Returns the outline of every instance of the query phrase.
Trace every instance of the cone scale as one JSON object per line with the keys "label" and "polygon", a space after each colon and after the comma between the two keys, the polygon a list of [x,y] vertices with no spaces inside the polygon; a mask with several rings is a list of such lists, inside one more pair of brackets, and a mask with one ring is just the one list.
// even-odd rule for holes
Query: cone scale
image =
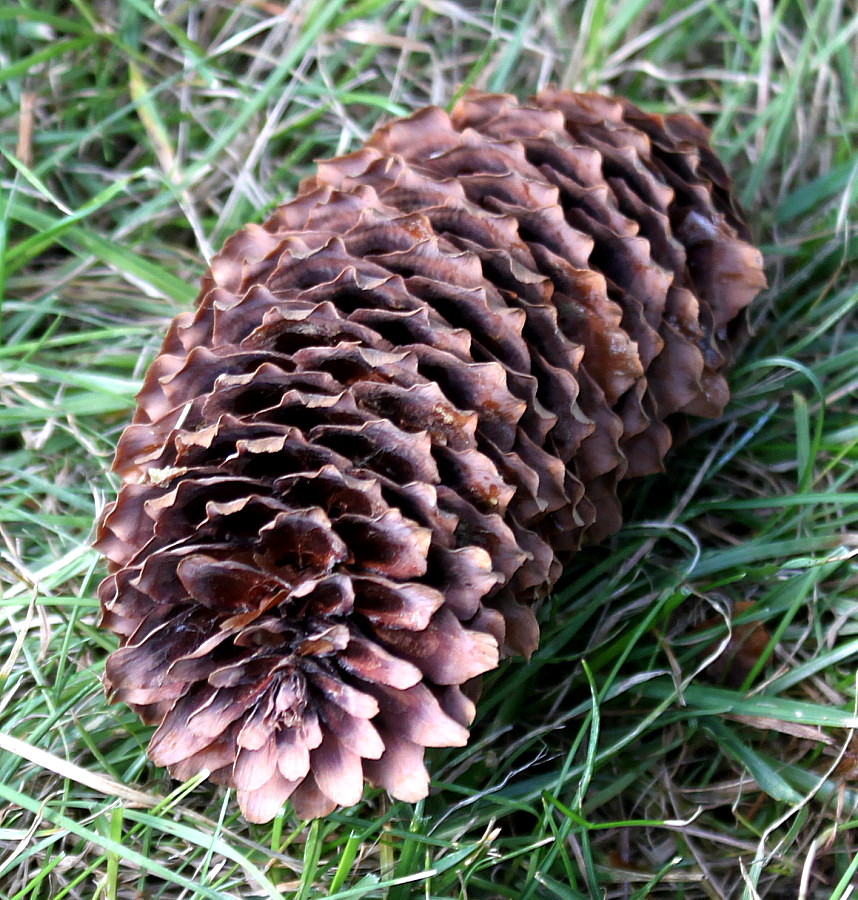
{"label": "cone scale", "polygon": [[99,587],[103,627],[120,637],[104,673],[109,698],[129,704],[154,730],[148,756],[180,780],[206,770],[213,781],[233,788],[249,821],[268,822],[288,799],[299,817],[312,818],[359,801],[365,781],[414,802],[429,791],[424,749],[465,745],[475,709],[469,684],[510,654],[530,655],[539,643],[534,604],[545,597],[582,541],[598,541],[622,524],[616,488],[623,479],[659,472],[682,414],[717,417],[729,397],[723,371],[734,321],[765,283],[761,260],[702,126],[688,117],[647,115],[622,99],[548,89],[521,106],[509,96],[470,93],[449,114],[432,107],[381,127],[356,153],[327,161],[262,226],[250,225],[230,238],[204,275],[196,309],[176,317],[139,393],[136,416],[119,441],[114,465],[123,487],[101,517],[97,544],[111,572]]}

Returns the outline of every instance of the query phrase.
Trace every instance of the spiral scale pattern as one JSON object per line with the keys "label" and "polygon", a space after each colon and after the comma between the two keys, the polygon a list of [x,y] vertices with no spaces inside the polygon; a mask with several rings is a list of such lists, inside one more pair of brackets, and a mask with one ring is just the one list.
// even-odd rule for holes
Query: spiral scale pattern
{"label": "spiral scale pattern", "polygon": [[289,798],[297,815],[308,819],[359,801],[365,780],[408,802],[427,795],[424,747],[464,746],[475,711],[471,684],[507,654],[531,654],[539,642],[533,604],[546,595],[581,542],[599,540],[622,523],[616,487],[625,479],[660,471],[681,414],[718,417],[729,395],[722,370],[736,317],[765,284],[760,259],[703,127],[689,117],[647,115],[623,99],[548,89],[523,106],[509,96],[469,93],[450,114],[431,107],[381,127],[357,153],[326,161],[263,226],[250,225],[230,238],[204,277],[195,311],[178,315],[146,376],[134,420],[119,441],[115,463],[123,488],[101,518],[97,545],[111,568],[99,591],[105,627],[121,639],[104,672],[107,691],[157,727],[148,754],[180,780],[206,769],[214,781],[234,788],[246,819],[267,822]]}

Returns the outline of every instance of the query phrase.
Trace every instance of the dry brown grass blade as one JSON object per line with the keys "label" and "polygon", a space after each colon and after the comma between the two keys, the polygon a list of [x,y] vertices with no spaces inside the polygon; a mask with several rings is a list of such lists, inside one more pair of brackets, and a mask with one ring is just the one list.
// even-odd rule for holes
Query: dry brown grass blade
{"label": "dry brown grass blade", "polygon": [[0,749],[18,756],[40,767],[105,795],[119,798],[129,805],[146,808],[153,808],[163,801],[162,797],[131,788],[111,778],[86,769],[58,756],[5,733],[0,732]]}

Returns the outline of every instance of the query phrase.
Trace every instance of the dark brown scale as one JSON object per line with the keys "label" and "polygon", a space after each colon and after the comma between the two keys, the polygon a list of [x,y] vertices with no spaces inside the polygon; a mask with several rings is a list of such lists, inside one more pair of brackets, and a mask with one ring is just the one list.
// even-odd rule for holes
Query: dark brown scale
{"label": "dark brown scale", "polygon": [[105,683],[110,698],[126,702],[156,728],[148,754],[182,780],[208,768],[214,781],[234,788],[248,820],[267,822],[289,798],[297,815],[310,818],[359,801],[365,780],[408,802],[428,793],[424,748],[464,745],[474,713],[474,681],[511,653],[531,655],[539,640],[533,605],[548,593],[581,541],[599,539],[621,526],[618,485],[628,478],[662,470],[677,412],[717,417],[729,396],[722,374],[731,324],[764,285],[761,262],[703,127],[688,117],[648,115],[624,100],[548,89],[523,106],[508,96],[471,93],[449,115],[433,107],[382,127],[354,154],[326,161],[263,226],[250,225],[229,239],[204,276],[196,310],[178,315],[144,381],[135,418],[120,440],[114,465],[124,485],[101,519],[97,546],[109,561],[110,574],[99,587],[104,627],[119,635],[121,646],[107,661]]}

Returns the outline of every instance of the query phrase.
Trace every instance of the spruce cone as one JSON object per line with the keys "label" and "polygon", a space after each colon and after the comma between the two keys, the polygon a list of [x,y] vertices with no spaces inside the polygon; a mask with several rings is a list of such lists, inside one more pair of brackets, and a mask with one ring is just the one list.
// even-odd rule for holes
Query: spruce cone
{"label": "spruce cone", "polygon": [[100,587],[104,627],[119,635],[122,646],[107,660],[105,680],[110,699],[124,701],[156,728],[148,755],[182,780],[206,768],[214,781],[236,788],[241,809],[249,821],[269,821],[288,797],[300,817],[315,817],[360,800],[364,779],[409,802],[428,793],[423,748],[464,745],[475,710],[465,686],[510,653],[531,654],[539,637],[532,605],[547,593],[582,540],[597,540],[620,526],[619,481],[661,470],[678,412],[717,417],[729,396],[722,374],[733,321],[764,285],[761,263],[703,127],[687,117],[647,115],[625,100],[547,89],[524,107],[508,96],[471,94],[450,115],[431,107],[380,128],[356,153],[328,161],[262,226],[250,225],[228,240],[204,277],[196,311],[178,315],[145,379],[135,419],[120,439],[115,464],[124,486],[101,520],[98,544],[112,571]]}

